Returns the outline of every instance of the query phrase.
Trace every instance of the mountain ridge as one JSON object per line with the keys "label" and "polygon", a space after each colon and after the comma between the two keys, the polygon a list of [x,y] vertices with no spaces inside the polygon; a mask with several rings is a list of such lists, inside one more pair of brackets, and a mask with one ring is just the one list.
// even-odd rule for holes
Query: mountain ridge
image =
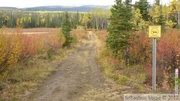
{"label": "mountain ridge", "polygon": [[29,7],[24,8],[10,7],[0,7],[0,10],[18,10],[33,11],[66,11],[81,12],[89,12],[95,9],[102,9],[106,11],[110,9],[111,7],[111,5],[103,6],[105,5],[89,5],[73,6],[66,6],[56,5],[53,5],[49,6],[45,6]]}

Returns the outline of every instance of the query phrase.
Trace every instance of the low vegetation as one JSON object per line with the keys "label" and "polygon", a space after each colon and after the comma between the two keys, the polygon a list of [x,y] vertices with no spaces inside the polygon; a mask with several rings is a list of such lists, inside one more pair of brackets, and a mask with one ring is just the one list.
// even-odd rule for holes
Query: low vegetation
{"label": "low vegetation", "polygon": [[[54,31],[47,34],[32,34],[25,34],[19,33],[17,32],[22,32],[21,29],[11,29],[18,33],[8,34],[3,32],[0,34],[0,38],[1,42],[0,43],[0,53],[2,57],[1,56],[0,63],[1,66],[0,71],[0,96],[1,100],[14,100],[12,99],[17,100],[19,99],[17,98],[24,97],[29,94],[36,89],[36,88],[41,82],[44,79],[50,74],[55,71],[58,66],[63,59],[66,58],[66,54],[69,52],[73,51],[73,48],[69,49],[63,48],[62,47],[66,39],[59,29],[52,30]],[[71,47],[72,47],[79,41],[86,38],[86,31],[76,29],[78,30],[72,30],[71,32],[73,39]]]}
{"label": "low vegetation", "polygon": [[[98,31],[96,33],[99,39],[101,40],[98,49],[98,54],[97,58],[98,62],[102,65],[102,71],[103,71],[105,75],[111,78],[119,84],[123,86],[128,85],[139,89],[143,91],[150,91],[152,82],[151,83],[152,77],[152,62],[151,64],[152,58],[152,40],[148,38],[148,33],[142,32],[136,32],[132,35],[133,41],[130,41],[130,44],[128,48],[130,49],[129,56],[130,54],[129,64],[125,65],[125,60],[123,59],[119,59],[114,57],[114,55],[110,49],[106,47],[106,45],[105,41],[108,34],[108,32],[104,31]],[[157,48],[157,82],[158,90],[161,91],[169,92],[173,91],[174,87],[174,74],[175,68],[177,68],[179,63],[178,62],[178,58],[179,60],[178,54],[180,54],[180,48],[179,44],[180,40],[180,31],[175,29],[170,29],[164,34],[163,34],[161,39],[158,39]],[[120,52],[119,51],[118,55],[124,54]]]}
{"label": "low vegetation", "polygon": [[97,34],[97,35],[100,40],[98,50],[97,60],[101,66],[102,67],[101,69],[106,76],[113,79],[114,81],[122,87],[125,86],[129,86],[133,88],[138,89],[137,92],[139,89],[139,92],[146,92],[144,91],[148,89],[145,89],[144,83],[146,79],[146,74],[145,74],[143,65],[138,64],[136,65],[131,65],[127,66],[125,65],[125,61],[121,60],[119,60],[116,58],[114,58],[114,56],[111,50],[109,50],[106,46],[106,42],[105,44],[106,36],[109,34],[105,31],[99,31],[95,33]]}
{"label": "low vegetation", "polygon": [[[111,22],[107,29],[108,33],[106,40],[105,38],[107,48],[108,54],[111,53],[110,56],[112,59],[117,61],[117,64],[121,64],[118,66],[118,70],[124,68],[131,70],[139,70],[139,68],[144,69],[141,74],[144,75],[145,73],[145,79],[144,83],[150,85],[152,84],[152,74],[151,70],[152,66],[152,39],[148,38],[148,26],[153,25],[161,25],[162,37],[157,39],[158,40],[157,45],[157,84],[158,88],[163,88],[170,91],[173,86],[174,88],[174,72],[175,68],[179,68],[179,63],[176,62],[179,61],[180,47],[180,32],[178,29],[180,25],[180,18],[177,16],[175,16],[172,14],[179,15],[179,6],[180,2],[176,0],[173,0],[168,7],[162,5],[160,4],[160,0],[156,0],[152,6],[149,6],[147,0],[141,0],[136,2],[135,5],[131,5],[131,0],[124,0],[126,1],[117,0],[115,6],[114,4],[111,10],[112,15],[110,17]],[[174,22],[173,26],[169,26],[167,22]],[[165,12],[164,10],[168,10],[170,13]],[[128,80],[123,78],[123,82]],[[172,7],[175,10],[172,13]],[[128,69],[132,67],[134,69]],[[140,71],[136,71],[137,74]],[[167,7],[168,8],[163,8],[163,7]],[[125,66],[122,65],[125,64]]]}

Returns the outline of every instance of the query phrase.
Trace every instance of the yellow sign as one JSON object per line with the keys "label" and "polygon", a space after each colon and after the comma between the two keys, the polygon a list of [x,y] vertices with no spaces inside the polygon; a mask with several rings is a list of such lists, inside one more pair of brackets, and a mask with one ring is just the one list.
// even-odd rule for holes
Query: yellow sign
{"label": "yellow sign", "polygon": [[161,36],[161,26],[159,25],[155,25],[157,26],[149,26],[149,37],[152,38],[160,38]]}

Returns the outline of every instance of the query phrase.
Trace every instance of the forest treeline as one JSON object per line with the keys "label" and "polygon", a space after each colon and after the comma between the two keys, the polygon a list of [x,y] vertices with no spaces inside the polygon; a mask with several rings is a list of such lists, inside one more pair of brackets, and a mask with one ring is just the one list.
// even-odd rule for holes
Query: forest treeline
{"label": "forest treeline", "polygon": [[[163,29],[164,30],[170,27],[171,28],[178,28],[178,25],[180,25],[180,12],[179,14],[180,5],[178,0],[173,0],[170,4],[162,5],[157,3],[152,5],[146,0],[140,0],[131,6],[130,11],[124,12],[122,13],[127,13],[131,11],[132,17],[131,23],[133,24],[133,29],[136,30],[141,30],[147,28],[149,24],[150,25],[154,24],[158,24],[162,25]],[[65,12],[61,12],[53,11],[55,12],[45,11],[36,11],[6,10],[0,10],[0,28],[5,27],[12,28],[21,26],[23,28],[28,28],[45,27],[49,27],[53,28],[57,27],[61,27],[65,14]],[[110,22],[110,19],[111,11],[105,11],[102,9],[96,9],[90,12],[69,12],[69,14],[71,21],[72,28],[76,28],[80,25],[85,27],[86,28],[102,29],[106,29]],[[156,0],[157,2],[161,0]]]}
{"label": "forest treeline", "polygon": [[[10,28],[19,27],[19,26],[23,28],[31,28],[44,27],[57,28],[62,27],[62,23],[65,17],[65,12],[57,12],[41,11],[43,12],[37,11],[23,11],[4,10],[0,11],[0,27],[6,27]],[[87,13],[75,12],[69,12],[68,14],[70,18],[72,28],[77,28],[77,26],[84,26],[87,28],[102,29],[106,29],[108,25],[109,21],[110,11],[105,11],[101,9],[96,9],[91,12]]]}

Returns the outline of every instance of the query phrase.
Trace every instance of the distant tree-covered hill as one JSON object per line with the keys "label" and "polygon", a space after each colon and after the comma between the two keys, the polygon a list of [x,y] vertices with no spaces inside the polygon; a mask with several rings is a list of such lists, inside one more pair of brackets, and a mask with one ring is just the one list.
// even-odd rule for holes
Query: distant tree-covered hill
{"label": "distant tree-covered hill", "polygon": [[18,10],[33,11],[67,11],[82,12],[89,12],[95,9],[100,9],[98,8],[105,10],[109,10],[111,6],[104,6],[90,5],[84,5],[82,6],[41,6],[35,7],[23,8],[9,7],[0,7],[0,10],[6,10],[4,9],[9,10]]}

